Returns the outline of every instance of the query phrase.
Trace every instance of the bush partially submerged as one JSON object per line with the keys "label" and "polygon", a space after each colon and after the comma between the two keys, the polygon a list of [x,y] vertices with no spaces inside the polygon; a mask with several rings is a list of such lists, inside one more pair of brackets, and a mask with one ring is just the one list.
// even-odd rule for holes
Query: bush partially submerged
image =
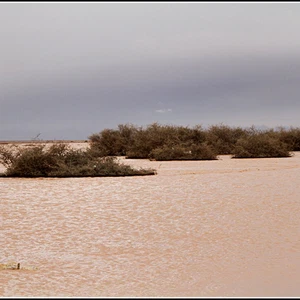
{"label": "bush partially submerged", "polygon": [[159,161],[178,160],[215,160],[217,159],[216,155],[209,145],[203,144],[198,145],[193,145],[189,147],[179,146],[181,145],[169,146],[165,145],[165,146],[157,148],[151,151],[149,158],[155,160]]}
{"label": "bush partially submerged", "polygon": [[283,128],[279,128],[278,135],[280,140],[286,144],[287,144],[289,150],[292,151],[300,151],[300,128],[298,128],[290,127],[288,130]]}
{"label": "bush partially submerged", "polygon": [[247,132],[243,129],[239,127],[231,127],[221,124],[219,125],[214,125],[209,127],[206,133],[206,136],[208,144],[215,149],[216,153],[221,154],[231,154],[238,139],[246,136]]}
{"label": "bush partially submerged", "polygon": [[93,134],[89,137],[90,141],[91,150],[95,153],[100,156],[125,156],[128,149],[132,144],[135,136],[138,130],[134,125],[128,124],[124,125],[120,124],[117,130],[111,129],[105,129],[98,133]]}
{"label": "bush partially submerged", "polygon": [[145,169],[137,170],[127,165],[121,164],[116,161],[116,157],[101,157],[95,156],[94,152],[90,149],[84,150],[77,150],[73,149],[67,144],[59,143],[61,144],[54,144],[47,149],[46,149],[45,145],[40,145],[29,148],[22,149],[18,148],[10,149],[4,146],[0,147],[0,162],[7,168],[5,173],[1,174],[1,176],[12,177],[86,177],[109,176],[125,176],[148,175],[154,175],[155,171],[151,169]]}
{"label": "bush partially submerged", "polygon": [[[214,159],[215,155],[233,154],[235,158],[258,157],[285,157],[290,156],[289,151],[300,151],[300,128],[292,128],[288,129],[280,128],[277,130],[270,129],[266,130],[260,130],[252,126],[250,128],[232,127],[221,124],[211,126],[205,130],[199,125],[192,128],[172,125],[161,125],[156,122],[145,127],[138,127],[131,124],[119,125],[117,130],[105,129],[99,133],[89,137],[92,150],[99,155],[124,155],[128,158],[147,158],[159,160],[175,160]],[[191,147],[198,147],[198,149],[191,150]]]}
{"label": "bush partially submerged", "polygon": [[200,125],[190,128],[181,126],[161,125],[157,123],[153,123],[143,128],[142,126],[138,127],[131,124],[122,125],[118,125],[118,129],[105,129],[100,132],[89,137],[91,146],[91,149],[100,155],[115,156],[124,155],[128,158],[149,158],[150,153],[155,149],[167,146],[170,147],[176,145],[184,146],[201,143],[205,141],[205,134]]}
{"label": "bush partially submerged", "polygon": [[290,157],[291,155],[286,144],[282,142],[278,139],[271,137],[267,134],[261,133],[255,133],[251,135],[244,138],[239,139],[236,144],[233,151],[233,158],[258,158],[279,157]]}

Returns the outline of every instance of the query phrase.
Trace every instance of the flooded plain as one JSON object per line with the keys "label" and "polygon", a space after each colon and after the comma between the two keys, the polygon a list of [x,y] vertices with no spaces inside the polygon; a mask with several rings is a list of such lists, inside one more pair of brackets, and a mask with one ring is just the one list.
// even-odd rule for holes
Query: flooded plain
{"label": "flooded plain", "polygon": [[0,297],[232,297],[300,297],[300,152],[289,158],[245,159],[233,159],[229,156],[220,156],[218,161],[182,161],[160,162],[119,158],[122,162],[137,167],[148,167],[157,169],[157,175],[136,177],[36,179],[0,178],[0,218],[1,232],[0,263],[20,262],[20,270],[0,269]]}

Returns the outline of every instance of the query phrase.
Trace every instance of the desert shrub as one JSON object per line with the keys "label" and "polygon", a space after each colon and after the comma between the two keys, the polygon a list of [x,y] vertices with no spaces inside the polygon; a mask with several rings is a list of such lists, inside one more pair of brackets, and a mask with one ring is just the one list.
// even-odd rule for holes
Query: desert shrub
{"label": "desert shrub", "polygon": [[17,157],[7,169],[7,176],[19,176],[24,175],[25,177],[30,176],[46,176],[50,172],[56,167],[56,163],[54,160],[52,155],[46,156],[43,151],[44,146],[41,145],[30,148],[27,148],[19,152]]}
{"label": "desert shrub", "polygon": [[[273,130],[275,129],[262,130],[252,126],[250,128],[232,127],[223,124],[211,126],[205,130],[199,125],[192,128],[182,126],[168,125],[161,125],[157,123],[153,123],[145,127],[139,127],[132,125],[118,125],[118,129],[114,130],[110,129],[106,129],[101,132],[90,137],[91,145],[91,150],[94,156],[113,156],[124,155],[128,158],[149,158],[154,159],[155,156],[166,157],[180,156],[179,153],[182,150],[185,154],[181,157],[193,157],[190,155],[186,155],[186,151],[191,151],[191,147],[197,146],[202,149],[204,145],[209,146],[209,151],[213,151],[213,155],[227,154],[251,156],[282,155],[280,149],[284,150],[286,145],[288,151],[300,151],[300,129],[296,128]],[[244,147],[245,141],[253,141],[254,144],[250,152]],[[259,146],[257,142],[262,139],[268,144]],[[257,149],[257,153],[262,151],[261,155],[256,153],[253,149]],[[174,149],[180,151],[175,155]],[[161,151],[165,151],[164,155]]]}
{"label": "desert shrub", "polygon": [[91,149],[95,155],[102,156],[125,156],[127,151],[130,146],[134,142],[135,136],[138,130],[138,128],[131,124],[119,124],[117,129],[105,129],[100,132],[96,134],[89,135],[90,145]]}
{"label": "desert shrub", "polygon": [[120,134],[122,144],[124,149],[122,155],[125,155],[128,148],[131,145],[135,138],[136,133],[138,129],[139,128],[132,124],[119,124],[118,126],[118,130]]}
{"label": "desert shrub", "polygon": [[172,126],[162,126],[157,123],[149,124],[146,128],[140,127],[138,128],[135,134],[132,142],[129,146],[125,156],[128,158],[148,158],[151,151],[154,149],[170,143],[170,142],[174,136],[174,130]]}
{"label": "desert shrub", "polygon": [[0,163],[4,165],[4,167],[6,167],[10,166],[17,156],[19,152],[17,146],[13,144],[14,145],[9,145],[5,144],[7,145],[1,145],[0,148]]}
{"label": "desert shrub", "polygon": [[166,145],[179,145],[177,144],[189,145],[205,142],[205,133],[199,125],[191,128],[181,126],[165,125],[161,125],[157,123],[153,123],[145,127],[138,127],[131,124],[121,125],[123,124],[118,125],[118,129],[105,129],[100,132],[89,137],[90,141],[91,149],[96,156],[115,156],[124,155],[128,158],[148,158],[151,151],[159,147]]}
{"label": "desert shrub", "polygon": [[119,131],[117,130],[109,129],[105,129],[100,132],[101,133],[91,135],[89,138],[91,141],[91,148],[95,151],[93,152],[97,153],[97,151],[99,156],[113,156],[120,155],[124,152],[123,147]]}
{"label": "desert shrub", "polygon": [[152,145],[153,137],[151,137],[151,133],[150,132],[145,130],[141,127],[137,129],[135,136],[135,138],[132,143],[128,148],[126,152],[126,157],[129,158],[148,158],[149,153],[152,149]]}
{"label": "desert shrub", "polygon": [[[180,141],[183,143],[192,145],[193,144],[199,144],[203,143],[207,141],[207,132],[203,129],[201,125],[197,125],[192,128],[189,128],[185,127],[184,130],[185,131],[183,135],[182,133],[182,138],[180,138]],[[182,130],[180,126],[178,131]]]}
{"label": "desert shrub", "polygon": [[162,126],[162,128],[167,134],[166,138],[165,139],[163,144],[166,145],[179,145],[177,144],[183,145],[190,146],[194,144],[199,144],[205,142],[206,138],[206,134],[204,130],[202,129],[201,125],[197,125],[192,128],[181,126]]}
{"label": "desert shrub", "polygon": [[277,132],[278,137],[280,140],[281,141],[287,145],[289,151],[300,151],[300,128],[298,128],[290,127],[289,129],[279,128],[279,130]]}
{"label": "desert shrub", "polygon": [[63,177],[98,176],[121,176],[144,175],[151,175],[155,174],[155,171],[151,169],[147,169],[136,170],[129,166],[117,162],[116,157],[98,157],[94,155],[94,152],[89,149],[85,150],[80,150],[72,149],[69,145],[63,144],[55,144],[46,149],[45,145],[40,145],[29,148],[18,149],[13,152],[8,149],[0,148],[0,163],[5,163],[6,171],[2,176],[15,177]]}
{"label": "desert shrub", "polygon": [[209,127],[207,131],[206,137],[208,144],[212,146],[218,154],[231,154],[238,140],[239,139],[246,136],[247,135],[247,131],[239,127],[232,127],[232,128],[226,125],[220,124],[222,125],[214,125]]}
{"label": "desert shrub", "polygon": [[186,147],[179,145],[170,146],[166,145],[155,149],[150,152],[149,158],[155,160],[159,161],[176,160],[213,160],[217,159],[215,154],[211,147],[206,144],[202,144],[198,145],[193,145],[189,147]]}
{"label": "desert shrub", "polygon": [[209,145],[205,142],[198,145],[195,144],[190,147],[190,149],[193,159],[208,160],[216,160],[217,158],[217,154],[215,150]]}
{"label": "desert shrub", "polygon": [[286,144],[282,142],[278,139],[268,136],[268,134],[264,133],[257,133],[257,132],[245,137],[239,139],[236,144],[233,151],[233,158],[256,158],[279,157],[288,157],[292,155],[289,152]]}
{"label": "desert shrub", "polygon": [[189,146],[194,144],[201,143],[205,141],[205,133],[200,126],[196,126],[192,129],[187,127],[170,125],[161,125],[157,123],[154,123],[147,126],[146,128],[140,127],[136,133],[126,153],[127,158],[149,158],[151,152],[158,148],[161,148],[165,146],[168,148],[176,147],[180,144],[182,147]]}

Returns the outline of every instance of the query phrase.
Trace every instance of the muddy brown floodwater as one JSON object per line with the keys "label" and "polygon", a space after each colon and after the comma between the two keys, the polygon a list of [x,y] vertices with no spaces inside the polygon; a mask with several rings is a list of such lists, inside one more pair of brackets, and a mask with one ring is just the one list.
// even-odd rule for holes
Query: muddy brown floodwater
{"label": "muddy brown floodwater", "polygon": [[292,158],[233,159],[229,156],[220,156],[218,161],[157,162],[145,160],[121,160],[136,167],[151,167],[157,169],[158,174],[154,176],[98,178],[28,179],[0,178],[0,216],[1,232],[0,263],[19,262],[20,270],[0,269],[0,296],[5,297],[226,297],[234,296],[248,297],[300,297],[300,153],[296,152]]}

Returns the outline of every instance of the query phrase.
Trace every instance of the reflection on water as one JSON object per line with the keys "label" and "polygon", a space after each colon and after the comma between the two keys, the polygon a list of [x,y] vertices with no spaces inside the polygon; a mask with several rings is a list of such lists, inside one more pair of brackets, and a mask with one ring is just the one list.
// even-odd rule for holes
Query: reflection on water
{"label": "reflection on water", "polygon": [[218,161],[157,162],[145,160],[121,160],[134,166],[157,168],[157,176],[111,178],[11,179],[0,178],[1,232],[0,263],[15,261],[24,266],[34,266],[38,269],[0,270],[0,297],[59,297],[146,297],[273,296],[300,296],[300,152],[293,157],[276,159],[254,159],[234,160],[227,156],[220,156]]}

